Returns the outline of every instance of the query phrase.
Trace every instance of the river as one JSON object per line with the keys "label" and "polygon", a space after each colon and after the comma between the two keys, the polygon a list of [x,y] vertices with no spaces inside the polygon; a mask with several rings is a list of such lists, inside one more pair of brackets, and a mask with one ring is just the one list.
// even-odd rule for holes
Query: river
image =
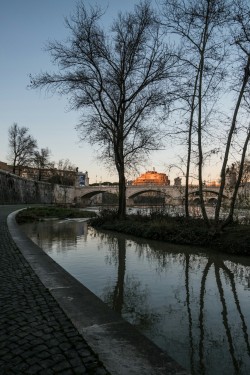
{"label": "river", "polygon": [[145,240],[110,232],[98,231],[89,226],[85,220],[48,221],[22,225],[23,231],[52,258],[105,302],[114,309],[194,375],[227,375],[237,374],[248,375],[250,371],[250,342],[249,338],[250,322],[250,259],[243,257],[231,257],[213,252],[206,253],[203,248],[180,246],[154,241]]}

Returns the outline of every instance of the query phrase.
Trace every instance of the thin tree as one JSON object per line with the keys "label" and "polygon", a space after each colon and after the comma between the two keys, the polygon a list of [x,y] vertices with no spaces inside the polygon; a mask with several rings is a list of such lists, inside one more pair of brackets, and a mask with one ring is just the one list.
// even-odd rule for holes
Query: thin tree
{"label": "thin tree", "polygon": [[34,151],[33,163],[34,165],[38,170],[38,178],[39,182],[42,178],[42,175],[43,171],[45,168],[47,169],[52,167],[52,162],[51,164],[50,157],[51,153],[49,149],[47,148],[41,148],[40,152],[39,150]]}
{"label": "thin tree", "polygon": [[156,20],[155,12],[151,8],[148,0],[135,6],[134,12],[128,13],[120,13],[114,21],[110,30],[107,34],[101,24],[102,13],[99,8],[91,8],[88,12],[83,3],[79,4],[73,17],[65,22],[71,33],[71,38],[65,43],[53,42],[47,46],[55,64],[60,68],[59,73],[52,74],[44,73],[31,79],[31,88],[38,88],[45,87],[57,91],[61,94],[70,96],[73,109],[84,110],[82,120],[78,127],[81,140],[89,140],[91,144],[99,144],[103,151],[103,159],[112,161],[116,168],[119,179],[119,201],[118,216],[122,218],[126,216],[126,183],[125,174],[128,167],[135,164],[144,155],[148,155],[150,151],[158,149],[161,145],[162,135],[160,127],[155,125],[155,110],[170,101],[168,93],[176,59],[168,46],[163,43],[159,24]]}
{"label": "thin tree", "polygon": [[[209,118],[213,112],[211,111],[218,96],[219,87],[224,75],[222,62],[225,56],[224,49],[224,41],[222,37],[221,31],[226,21],[228,11],[225,0],[165,0],[163,11],[164,17],[163,22],[168,31],[175,35],[181,47],[182,51],[180,58],[183,68],[183,73],[180,78],[179,87],[180,92],[179,98],[184,104],[181,118],[186,118],[187,128],[187,156],[185,180],[185,211],[186,217],[189,217],[189,182],[192,152],[197,155],[199,190],[200,203],[203,217],[208,226],[210,225],[206,211],[203,193],[204,137],[208,137],[207,129],[209,122]],[[215,152],[215,148],[209,152]]]}
{"label": "thin tree", "polygon": [[48,180],[49,182],[58,184],[66,186],[73,186],[75,185],[76,175],[76,166],[68,159],[60,159],[57,164],[55,168],[55,166],[53,166],[52,171],[52,177]]}
{"label": "thin tree", "polygon": [[[245,156],[244,166],[243,167],[242,180],[241,182],[243,186],[247,186],[245,185],[250,182],[250,160],[248,156],[250,155],[250,154],[249,154]],[[238,171],[240,168],[240,163],[238,163],[237,168],[238,166]]]}
{"label": "thin tree", "polygon": [[[245,0],[237,0],[233,2],[229,0],[203,0],[199,1],[193,0],[165,0],[166,8],[165,14],[167,19],[166,26],[179,37],[185,50],[184,59],[190,70],[196,72],[191,83],[191,94],[181,95],[187,102],[189,107],[187,111],[189,115],[187,172],[186,179],[186,202],[188,198],[188,180],[191,157],[191,147],[194,148],[195,142],[192,132],[194,128],[197,134],[199,195],[201,200],[201,206],[203,217],[206,223],[218,232],[232,221],[237,196],[242,179],[247,148],[249,141],[249,125],[243,126],[244,122],[249,124],[250,99],[249,101],[250,83],[250,10],[249,3]],[[215,108],[210,104],[212,93],[217,100],[221,81],[230,94],[228,98],[232,99],[234,93],[235,104],[228,126],[221,121],[220,125],[222,144],[224,140],[224,149],[222,153],[221,180],[215,212],[214,222],[210,221],[207,216],[203,196],[203,183],[202,172],[204,165],[204,145],[207,140],[206,126],[209,121],[207,114],[211,114],[215,117]],[[237,161],[240,157],[237,179],[231,197],[228,216],[223,222],[220,218],[220,212],[226,186],[227,169],[228,163],[237,146]],[[235,70],[230,69],[224,62],[225,55]],[[180,83],[184,93],[187,82],[190,82],[189,78]],[[231,74],[231,86],[228,78]],[[186,212],[189,207],[186,203]],[[212,152],[216,152],[215,148]]]}
{"label": "thin tree", "polygon": [[37,142],[29,133],[29,129],[26,127],[19,127],[16,122],[9,128],[8,133],[9,153],[8,158],[12,166],[12,170],[15,175],[17,168],[19,169],[19,175],[21,171],[21,167],[31,165],[34,155],[34,153],[37,147]]}
{"label": "thin tree", "polygon": [[[236,46],[237,52],[236,79],[233,80],[233,90],[237,92],[236,101],[230,126],[228,130],[228,135],[226,139],[226,144],[221,171],[221,181],[215,215],[215,226],[217,231],[221,229],[232,222],[237,195],[241,183],[244,167],[247,149],[250,137],[250,128],[249,124],[250,102],[249,98],[250,88],[250,5],[244,0],[236,0],[232,9],[232,20],[233,24],[232,29],[233,40],[232,45]],[[244,115],[244,111],[248,125],[243,128],[241,144],[242,144],[241,149],[238,154],[241,158],[239,165],[238,177],[234,189],[230,205],[228,216],[225,221],[220,224],[220,212],[226,181],[226,171],[234,136],[240,131],[241,125],[241,116]]]}

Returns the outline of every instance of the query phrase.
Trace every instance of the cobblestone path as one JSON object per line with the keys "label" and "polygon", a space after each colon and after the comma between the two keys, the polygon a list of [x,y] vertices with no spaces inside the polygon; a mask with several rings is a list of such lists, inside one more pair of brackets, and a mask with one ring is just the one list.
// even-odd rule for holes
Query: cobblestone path
{"label": "cobblestone path", "polygon": [[13,241],[8,230],[6,220],[8,214],[18,208],[13,206],[0,206],[0,374],[37,374],[41,375],[60,374],[64,375],[73,374],[87,374],[108,375],[107,371],[83,338],[78,332],[49,292],[40,281],[20,252]]}

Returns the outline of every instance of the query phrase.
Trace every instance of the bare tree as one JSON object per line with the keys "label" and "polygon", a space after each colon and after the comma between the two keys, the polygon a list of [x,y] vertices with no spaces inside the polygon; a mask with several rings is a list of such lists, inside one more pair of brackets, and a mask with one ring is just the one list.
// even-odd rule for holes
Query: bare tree
{"label": "bare tree", "polygon": [[75,165],[71,163],[69,159],[60,159],[55,168],[55,165],[53,166],[52,171],[52,177],[47,181],[49,182],[59,184],[66,186],[74,186],[76,177],[76,167]]}
{"label": "bare tree", "polygon": [[152,150],[159,149],[163,135],[160,130],[160,125],[156,126],[154,117],[156,109],[167,105],[169,101],[170,84],[176,59],[169,46],[163,43],[159,24],[156,20],[155,12],[151,8],[148,0],[135,6],[134,12],[124,14],[120,13],[113,23],[110,31],[106,34],[100,22],[102,15],[101,9],[91,8],[89,12],[82,3],[78,7],[73,17],[65,22],[71,33],[71,38],[65,43],[54,42],[47,46],[55,64],[60,68],[59,73],[51,74],[45,73],[31,79],[31,88],[45,87],[57,91],[61,94],[70,95],[72,108],[80,110],[85,109],[82,120],[78,127],[81,140],[88,140],[93,144],[99,144],[103,151],[103,159],[112,161],[116,167],[119,179],[119,203],[118,214],[122,219],[126,214],[126,185],[125,174],[127,168]]}
{"label": "bare tree", "polygon": [[[226,139],[226,144],[221,171],[221,181],[217,205],[216,204],[215,219],[215,225],[218,231],[233,220],[234,209],[239,187],[241,183],[243,174],[247,149],[250,137],[250,127],[249,123],[250,103],[249,97],[250,89],[250,7],[248,2],[244,0],[236,0],[233,5],[231,18],[233,23],[231,31],[233,36],[232,45],[235,46],[237,53],[235,75],[236,79],[233,79],[232,88],[237,94],[235,101],[235,105],[230,126],[228,130],[228,135]],[[224,222],[220,225],[220,213],[223,195],[225,189],[226,173],[228,161],[232,147],[234,136],[241,131],[241,146],[238,151],[238,157],[241,156],[239,167],[238,175],[231,200],[229,212],[228,216]],[[247,125],[242,127],[242,118],[246,121]]]}
{"label": "bare tree", "polygon": [[[180,77],[179,84],[179,99],[184,105],[180,105],[181,113],[180,117],[186,126],[187,158],[185,180],[185,209],[186,217],[189,217],[189,182],[192,153],[197,158],[199,189],[199,193],[203,218],[209,226],[209,223],[203,197],[203,187],[204,143],[204,133],[207,140],[209,133],[208,126],[210,122],[210,117],[214,114],[213,107],[218,97],[219,89],[219,85],[222,81],[224,77],[224,68],[223,63],[225,55],[224,36],[222,31],[228,18],[228,8],[225,0],[165,0],[163,10],[163,21],[167,30],[174,35],[181,48],[182,52],[180,59],[183,69],[183,73]],[[207,153],[215,153],[214,142],[212,147],[208,148]]]}
{"label": "bare tree", "polygon": [[[180,99],[188,104],[184,107],[188,121],[187,139],[188,149],[186,177],[186,216],[188,216],[188,183],[190,171],[191,154],[196,148],[198,164],[199,195],[203,217],[208,226],[217,232],[233,220],[233,214],[238,191],[241,184],[245,158],[250,135],[249,121],[250,99],[249,101],[250,84],[250,8],[247,0],[238,0],[234,1],[226,0],[165,0],[165,22],[167,29],[178,37],[184,52],[181,57],[185,71],[180,83],[181,91]],[[214,122],[218,109],[215,105],[215,100],[225,106],[225,102],[219,102],[219,92],[226,92],[234,107],[232,114],[229,109],[224,121],[217,122],[221,135],[221,145],[225,146],[221,154],[221,182],[215,212],[214,221],[209,220],[206,210],[203,196],[204,190],[203,172],[205,161],[205,145],[208,141],[209,132],[212,134],[210,117]],[[220,219],[220,212],[225,189],[227,167],[230,157],[241,158],[236,182],[231,197],[228,217],[222,223]],[[218,152],[215,137],[211,148],[207,150],[208,155]],[[229,64],[225,63],[226,57]],[[219,133],[215,131],[215,136]]]}
{"label": "bare tree", "polygon": [[13,167],[13,172],[15,175],[17,167],[19,170],[19,175],[20,173],[21,167],[30,165],[33,159],[35,150],[37,147],[37,141],[28,133],[29,129],[26,127],[19,127],[16,122],[8,129],[9,153],[8,158]]}
{"label": "bare tree", "polygon": [[[248,183],[250,182],[250,159],[246,157],[245,160],[243,169],[242,180],[241,182],[243,186],[244,186]],[[238,165],[238,170],[240,167],[240,165]]]}
{"label": "bare tree", "polygon": [[50,157],[51,153],[49,149],[47,148],[41,148],[41,150],[34,151],[33,163],[34,165],[38,170],[38,178],[39,182],[42,178],[42,175],[43,171],[45,168],[47,169],[52,167],[52,162],[51,164]]}

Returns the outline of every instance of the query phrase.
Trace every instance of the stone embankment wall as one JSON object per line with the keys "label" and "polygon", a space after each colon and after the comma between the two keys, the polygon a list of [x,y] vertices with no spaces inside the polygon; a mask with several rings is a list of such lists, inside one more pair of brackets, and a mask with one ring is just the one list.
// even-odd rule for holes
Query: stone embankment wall
{"label": "stone embankment wall", "polygon": [[30,180],[25,179],[4,171],[0,171],[0,203],[3,204],[29,203],[53,203],[53,189],[51,185],[47,183]]}
{"label": "stone embankment wall", "polygon": [[71,204],[75,202],[75,187],[59,185],[55,184],[53,188],[53,203],[60,204]]}
{"label": "stone embankment wall", "polygon": [[54,185],[44,182],[32,180],[25,179],[10,173],[0,170],[0,204],[17,204],[21,203],[28,204],[36,203],[49,204],[53,203],[66,204],[71,204],[74,200],[74,187],[66,187],[58,185]]}

